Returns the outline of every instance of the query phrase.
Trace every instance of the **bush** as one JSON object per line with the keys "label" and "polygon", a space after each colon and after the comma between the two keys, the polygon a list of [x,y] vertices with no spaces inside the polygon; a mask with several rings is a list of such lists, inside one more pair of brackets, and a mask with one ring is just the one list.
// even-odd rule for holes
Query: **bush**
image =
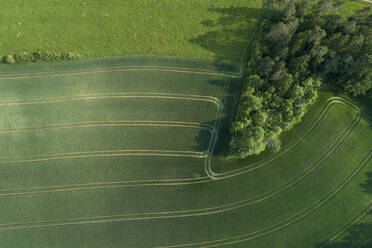
{"label": "bush", "polygon": [[14,64],[16,63],[15,59],[13,55],[6,55],[8,56],[4,56],[2,59],[2,61],[3,63]]}
{"label": "bush", "polygon": [[2,59],[2,63],[11,64],[17,64],[35,62],[50,62],[65,61],[79,59],[83,57],[78,53],[74,52],[60,52],[56,51],[52,52],[48,51],[43,51],[41,52],[35,52],[31,54],[24,52],[11,55],[3,56]]}

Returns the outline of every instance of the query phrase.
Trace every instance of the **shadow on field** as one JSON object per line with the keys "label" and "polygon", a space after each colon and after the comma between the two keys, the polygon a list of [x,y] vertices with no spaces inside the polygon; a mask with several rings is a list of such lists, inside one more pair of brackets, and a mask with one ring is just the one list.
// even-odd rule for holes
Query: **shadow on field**
{"label": "shadow on field", "polygon": [[[241,83],[241,79],[229,79],[229,86],[222,97],[220,99],[223,105],[222,112],[218,116],[218,117],[204,124],[214,127],[218,130],[217,142],[216,142],[213,153],[214,156],[224,156],[227,154],[229,138],[229,129],[234,115],[235,107],[237,103],[238,94],[240,89]],[[198,151],[203,151],[208,146],[210,139],[210,135],[206,141],[206,139],[204,134],[201,131],[196,138],[196,142],[198,146],[194,148]],[[208,83],[219,86],[219,87],[223,88],[225,79],[220,80],[210,80]]]}
{"label": "shadow on field", "polygon": [[[363,248],[371,248],[372,246],[372,223],[361,223],[363,224],[358,224],[352,227],[348,234],[341,239],[340,240],[328,243],[327,242],[321,243],[313,247],[316,248],[350,248],[354,247]],[[369,214],[372,215],[371,211]]]}
{"label": "shadow on field", "polygon": [[[318,244],[313,247],[316,248],[353,248],[351,247],[360,248],[372,248],[372,223],[371,221],[363,223],[363,220],[362,222],[351,227],[349,231],[348,229],[345,235],[335,241],[327,242],[323,242]],[[370,195],[372,200],[372,171],[366,173],[367,179],[361,186],[364,192]],[[364,218],[367,218],[371,219],[372,215],[372,210],[370,210]]]}
{"label": "shadow on field", "polygon": [[363,188],[365,193],[372,195],[372,172],[367,172],[366,175],[367,176],[367,180],[362,184],[361,185]]}
{"label": "shadow on field", "polygon": [[196,44],[214,53],[218,59],[240,62],[241,55],[244,49],[248,44],[253,35],[256,23],[262,9],[260,9],[245,7],[232,7],[228,8],[212,8],[208,10],[220,16],[217,20],[204,20],[201,24],[212,30],[196,38],[190,40],[191,43]]}

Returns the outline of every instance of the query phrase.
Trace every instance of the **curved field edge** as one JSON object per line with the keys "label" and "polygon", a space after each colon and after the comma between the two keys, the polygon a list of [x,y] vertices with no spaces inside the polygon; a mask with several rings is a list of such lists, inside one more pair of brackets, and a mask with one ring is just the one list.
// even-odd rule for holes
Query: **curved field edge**
{"label": "curved field edge", "polygon": [[[349,101],[339,97],[330,97],[326,102],[323,107],[320,111],[312,121],[307,130],[300,136],[293,138],[286,146],[281,149],[281,151],[267,158],[251,164],[245,165],[238,169],[226,171],[218,173],[213,171],[213,162],[209,161],[207,169],[208,174],[214,176],[212,177],[218,178],[219,176],[224,177],[230,174],[236,175],[237,174],[244,173],[244,171],[250,171],[254,168],[258,168],[263,166],[268,163],[269,163],[291,151],[293,148],[300,144],[303,139],[306,138],[317,125],[324,117],[333,104],[340,103],[350,107],[354,110],[357,114],[356,122],[358,122],[360,118],[360,111],[358,107]],[[240,165],[241,167],[243,163],[241,161]]]}

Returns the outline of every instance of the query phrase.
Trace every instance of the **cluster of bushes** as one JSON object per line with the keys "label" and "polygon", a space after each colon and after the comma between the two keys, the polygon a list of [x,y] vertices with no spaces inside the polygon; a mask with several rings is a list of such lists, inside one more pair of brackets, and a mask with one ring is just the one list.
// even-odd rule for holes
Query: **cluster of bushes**
{"label": "cluster of bushes", "polygon": [[73,52],[49,52],[45,51],[47,52],[42,52],[28,53],[26,52],[9,55],[3,56],[1,60],[2,63],[11,64],[25,63],[34,62],[47,62],[64,61],[78,59],[82,57],[79,53]]}
{"label": "cluster of bushes", "polygon": [[275,152],[280,150],[280,140],[278,136],[284,131],[289,130],[295,123],[299,121],[310,105],[316,99],[318,87],[324,82],[340,87],[353,95],[366,94],[368,90],[372,88],[371,64],[372,60],[372,16],[369,9],[365,9],[348,18],[336,14],[337,4],[330,0],[313,1],[309,0],[268,0],[265,4],[264,13],[258,36],[253,45],[248,58],[242,90],[234,121],[230,130],[229,157],[242,158],[260,153],[268,148]]}

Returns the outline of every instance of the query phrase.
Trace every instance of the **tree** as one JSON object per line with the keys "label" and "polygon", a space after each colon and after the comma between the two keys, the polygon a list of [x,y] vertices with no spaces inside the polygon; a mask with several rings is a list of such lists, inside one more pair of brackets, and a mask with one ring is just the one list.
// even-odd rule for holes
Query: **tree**
{"label": "tree", "polygon": [[271,27],[270,31],[267,35],[267,39],[268,38],[275,42],[280,42],[285,43],[288,39],[289,41],[290,30],[286,24],[282,22],[279,22]]}
{"label": "tree", "polygon": [[241,137],[237,138],[238,137],[232,137],[230,143],[230,153],[232,157],[241,158],[243,158],[252,155],[256,155],[263,151],[265,149],[264,138],[264,131],[262,127],[258,126],[250,126],[252,127],[244,128],[242,131]]}
{"label": "tree", "polygon": [[229,156],[242,158],[259,153],[266,149],[276,152],[280,149],[279,135],[283,131],[291,129],[295,123],[299,121],[316,98],[318,89],[322,82],[338,87],[356,96],[365,94],[372,95],[372,16],[371,11],[367,9],[360,11],[355,15],[346,18],[338,15],[335,11],[340,1],[324,0],[315,1],[307,0],[296,1],[292,0],[271,0],[266,2],[267,13],[260,26],[260,33],[249,56],[245,73],[242,90],[233,124],[230,130],[231,138]]}

